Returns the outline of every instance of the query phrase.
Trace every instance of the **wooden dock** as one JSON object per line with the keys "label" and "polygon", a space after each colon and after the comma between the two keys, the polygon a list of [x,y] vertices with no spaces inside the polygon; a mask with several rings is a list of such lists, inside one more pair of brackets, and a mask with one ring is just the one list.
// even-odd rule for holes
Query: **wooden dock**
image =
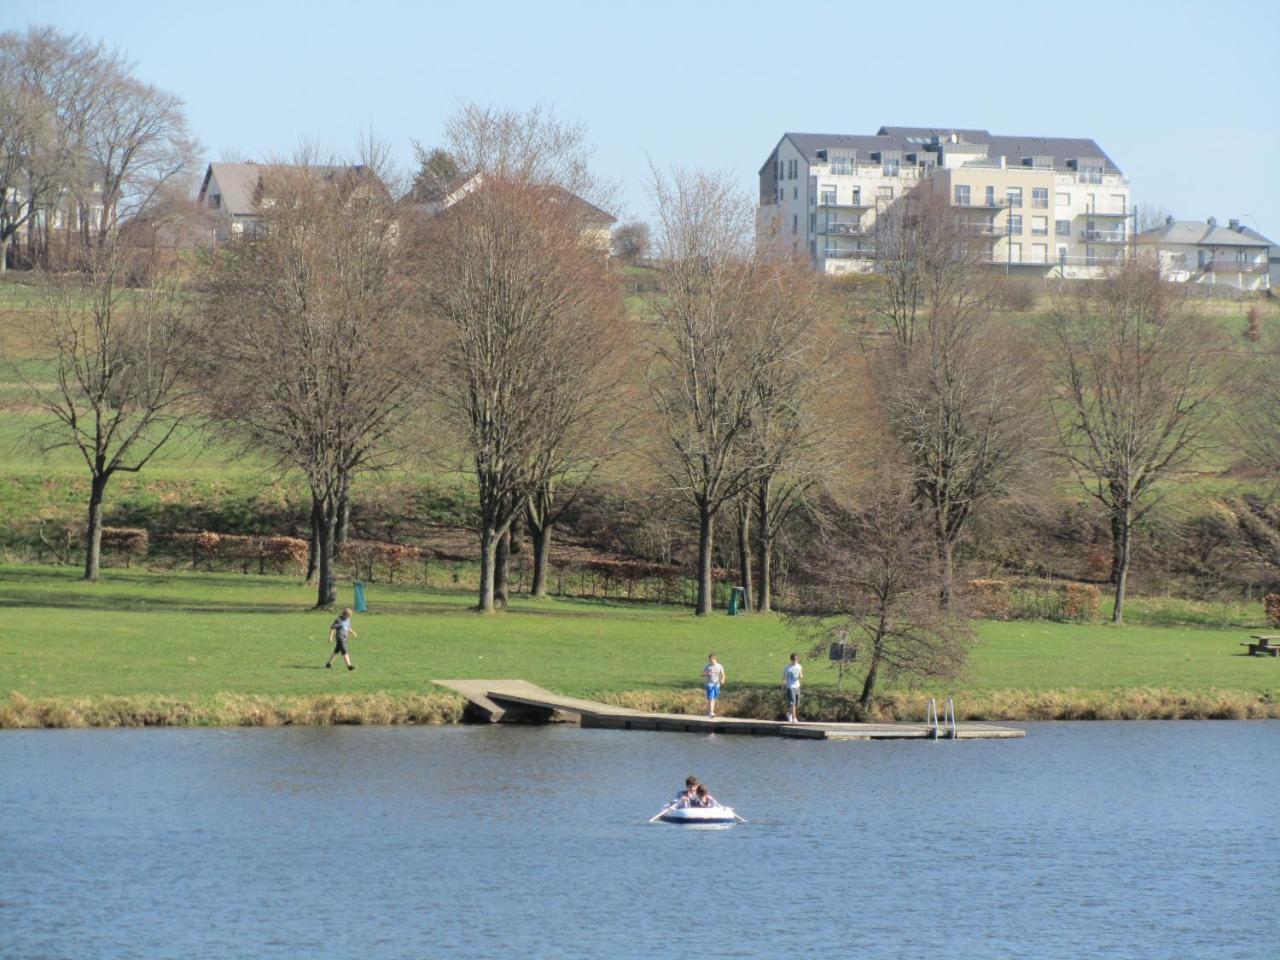
{"label": "wooden dock", "polygon": [[[780,736],[798,739],[831,740],[932,739],[935,732],[932,724],[909,722],[881,723],[800,723],[676,714],[652,713],[559,695],[522,680],[435,680],[437,684],[462,694],[469,701],[468,714],[472,719],[490,722],[525,723],[547,723],[558,715],[578,721],[583,727],[693,733],[716,733],[761,736]],[[1024,730],[985,723],[961,722],[956,724],[956,739],[999,739],[1024,737]],[[950,725],[943,725],[938,732],[941,737],[951,737]]]}

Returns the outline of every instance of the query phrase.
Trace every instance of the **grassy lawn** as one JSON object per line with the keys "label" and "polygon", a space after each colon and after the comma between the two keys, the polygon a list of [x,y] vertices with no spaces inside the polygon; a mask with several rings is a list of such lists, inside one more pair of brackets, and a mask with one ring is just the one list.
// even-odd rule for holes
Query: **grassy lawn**
{"label": "grassy lawn", "polygon": [[[695,689],[706,652],[716,650],[728,668],[729,688],[773,686],[796,642],[780,617],[697,618],[683,608],[583,600],[515,601],[508,613],[486,618],[470,611],[471,595],[380,584],[369,586],[371,611],[356,618],[355,673],[324,669],[330,615],[309,610],[311,590],[291,579],[230,574],[163,574],[115,570],[99,585],[81,583],[71,568],[0,567],[0,599],[6,627],[0,637],[0,693],[34,698],[150,695],[197,699],[221,693],[270,696],[310,696],[335,693],[422,693],[434,678],[518,677],[573,695],[615,695],[633,691],[678,693]],[[1192,693],[1226,691],[1273,700],[1280,698],[1280,661],[1240,655],[1250,629],[984,621],[967,678],[931,687],[931,692],[960,699],[1013,690],[1031,693],[1071,690],[1099,693],[1156,688]],[[826,661],[810,657],[807,681],[811,691],[834,687],[835,674]]]}

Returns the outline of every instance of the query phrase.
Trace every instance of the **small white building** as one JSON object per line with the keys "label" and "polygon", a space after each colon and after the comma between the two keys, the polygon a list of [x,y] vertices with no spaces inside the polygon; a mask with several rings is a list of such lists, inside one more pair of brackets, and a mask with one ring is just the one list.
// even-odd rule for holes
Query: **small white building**
{"label": "small white building", "polygon": [[1271,253],[1277,246],[1262,235],[1233,219],[1224,228],[1212,216],[1206,221],[1179,221],[1169,217],[1163,226],[1138,234],[1137,241],[1139,252],[1157,260],[1163,277],[1168,281],[1231,286],[1242,291],[1256,291],[1271,289]]}

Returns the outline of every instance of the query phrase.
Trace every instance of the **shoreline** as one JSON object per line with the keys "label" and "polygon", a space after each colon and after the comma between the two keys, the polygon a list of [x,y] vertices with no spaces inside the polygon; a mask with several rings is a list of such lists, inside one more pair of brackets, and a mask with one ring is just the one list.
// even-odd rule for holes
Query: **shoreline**
{"label": "shoreline", "polygon": [[[257,727],[357,725],[451,725],[464,723],[465,698],[447,691],[412,694],[370,693],[281,696],[223,693],[200,699],[156,695],[29,698],[15,692],[0,701],[0,730],[165,727]],[[957,720],[1017,722],[1062,721],[1280,719],[1280,702],[1265,695],[1234,691],[1185,691],[1140,688],[1115,691],[999,691],[955,695]],[[640,690],[597,697],[604,702],[654,712],[701,715],[705,704],[700,692],[660,692]],[[721,698],[722,714],[749,719],[778,719],[781,699],[773,690],[746,690]],[[846,722],[855,720],[852,697],[824,690],[807,693],[801,708],[801,718],[813,722]],[[924,721],[928,694],[902,691],[883,698],[874,721]]]}

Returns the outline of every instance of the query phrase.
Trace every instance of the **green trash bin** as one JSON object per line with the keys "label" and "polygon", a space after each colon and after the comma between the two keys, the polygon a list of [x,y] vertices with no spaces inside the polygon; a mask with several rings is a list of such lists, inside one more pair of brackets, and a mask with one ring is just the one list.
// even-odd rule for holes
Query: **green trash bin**
{"label": "green trash bin", "polygon": [[354,583],[354,611],[362,613],[367,611],[367,606],[364,585],[362,581],[356,580]]}
{"label": "green trash bin", "polygon": [[731,616],[738,615],[743,613],[745,591],[743,587],[732,587],[727,610],[727,614]]}

